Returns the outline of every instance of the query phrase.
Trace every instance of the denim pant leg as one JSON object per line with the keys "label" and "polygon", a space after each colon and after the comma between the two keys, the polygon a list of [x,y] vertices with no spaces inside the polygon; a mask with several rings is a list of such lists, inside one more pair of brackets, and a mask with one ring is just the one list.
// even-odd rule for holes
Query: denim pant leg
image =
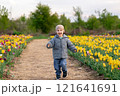
{"label": "denim pant leg", "polygon": [[56,71],[56,75],[59,80],[61,73],[61,72],[60,59],[54,59],[54,68]]}
{"label": "denim pant leg", "polygon": [[67,62],[65,58],[62,58],[60,62],[60,66],[62,67],[62,71],[65,72],[67,72]]}

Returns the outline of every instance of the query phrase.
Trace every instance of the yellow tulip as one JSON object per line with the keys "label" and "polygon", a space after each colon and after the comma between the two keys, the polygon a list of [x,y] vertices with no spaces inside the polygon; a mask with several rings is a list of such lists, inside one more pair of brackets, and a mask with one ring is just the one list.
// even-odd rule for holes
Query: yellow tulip
{"label": "yellow tulip", "polygon": [[103,67],[106,67],[106,65],[107,64],[103,63]]}
{"label": "yellow tulip", "polygon": [[111,70],[115,69],[114,68],[113,64],[111,67]]}
{"label": "yellow tulip", "polygon": [[0,60],[1,63],[5,62],[3,61],[5,60]]}
{"label": "yellow tulip", "polygon": [[98,59],[96,59],[96,62],[98,62]]}
{"label": "yellow tulip", "polygon": [[95,52],[95,56],[97,56],[97,52]]}
{"label": "yellow tulip", "polygon": [[8,49],[11,49],[11,46],[8,46]]}
{"label": "yellow tulip", "polygon": [[85,58],[87,55],[85,52],[84,54]]}
{"label": "yellow tulip", "polygon": [[1,53],[5,53],[5,49],[4,51],[3,49]]}

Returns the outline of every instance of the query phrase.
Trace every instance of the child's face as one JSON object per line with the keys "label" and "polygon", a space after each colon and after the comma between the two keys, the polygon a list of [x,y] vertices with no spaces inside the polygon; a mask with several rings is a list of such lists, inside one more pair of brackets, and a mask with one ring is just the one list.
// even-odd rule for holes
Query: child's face
{"label": "child's face", "polygon": [[56,31],[60,38],[61,36],[62,38],[64,30],[62,28],[58,28]]}

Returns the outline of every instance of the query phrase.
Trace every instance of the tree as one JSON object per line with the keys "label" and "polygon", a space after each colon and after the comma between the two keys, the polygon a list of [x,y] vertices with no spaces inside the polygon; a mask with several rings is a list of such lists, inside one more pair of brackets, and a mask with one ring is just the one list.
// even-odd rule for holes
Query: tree
{"label": "tree", "polygon": [[23,23],[27,22],[26,21],[26,19],[25,15],[24,15],[20,17],[20,21]]}
{"label": "tree", "polygon": [[51,30],[49,31],[55,31],[56,24],[57,26],[60,21],[58,17],[60,16],[56,13],[54,13],[51,17],[51,22],[53,22],[53,25],[51,25]]}
{"label": "tree", "polygon": [[52,16],[49,6],[45,5],[43,5],[39,3],[36,10],[34,11],[36,12],[32,12],[30,16],[31,22],[31,26],[35,28],[37,30],[35,31],[41,30],[43,34],[44,33],[48,33],[51,29],[54,24],[54,22],[55,24],[57,20],[55,21],[54,19],[58,18],[54,16],[56,16],[54,13]]}
{"label": "tree", "polygon": [[103,28],[102,27],[102,26],[101,22],[97,19],[95,15],[91,15],[88,19],[86,23],[87,29],[91,30],[95,30]]}
{"label": "tree", "polygon": [[68,32],[71,30],[71,24],[70,19],[65,16],[65,14],[64,14],[60,16],[60,24],[61,24],[65,27],[65,31]]}
{"label": "tree", "polygon": [[27,28],[27,22],[26,24],[27,19],[26,19],[25,15],[23,15],[16,20],[14,20],[16,26],[15,26],[14,30],[21,32],[26,31],[25,29]]}
{"label": "tree", "polygon": [[79,7],[75,7],[77,8],[73,7],[74,13],[74,15],[76,18],[75,22],[77,26],[75,27],[79,27],[82,26],[83,28],[84,24],[84,21],[82,19],[82,15],[83,13]]}
{"label": "tree", "polygon": [[120,29],[120,18],[119,20],[118,16],[114,15],[116,16],[112,16],[112,17],[114,21],[112,25],[112,28],[113,30]]}
{"label": "tree", "polygon": [[8,16],[9,14],[8,9],[7,9],[3,6],[1,7],[0,5],[0,31],[2,31],[6,30],[9,26],[9,21]]}
{"label": "tree", "polygon": [[[114,24],[118,21],[115,21],[115,18],[117,17],[112,16],[112,13],[108,12],[105,8],[102,12],[98,11],[95,13],[98,13],[99,17],[99,19],[105,29],[110,30],[114,29],[113,26],[115,27]],[[117,20],[117,19],[116,18],[116,20]]]}

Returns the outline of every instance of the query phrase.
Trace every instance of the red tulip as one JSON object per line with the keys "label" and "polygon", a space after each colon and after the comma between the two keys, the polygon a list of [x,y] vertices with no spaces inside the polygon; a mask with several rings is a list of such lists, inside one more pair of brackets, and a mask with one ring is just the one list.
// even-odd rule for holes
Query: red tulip
{"label": "red tulip", "polygon": [[8,52],[12,51],[10,50],[12,49],[8,49]]}

